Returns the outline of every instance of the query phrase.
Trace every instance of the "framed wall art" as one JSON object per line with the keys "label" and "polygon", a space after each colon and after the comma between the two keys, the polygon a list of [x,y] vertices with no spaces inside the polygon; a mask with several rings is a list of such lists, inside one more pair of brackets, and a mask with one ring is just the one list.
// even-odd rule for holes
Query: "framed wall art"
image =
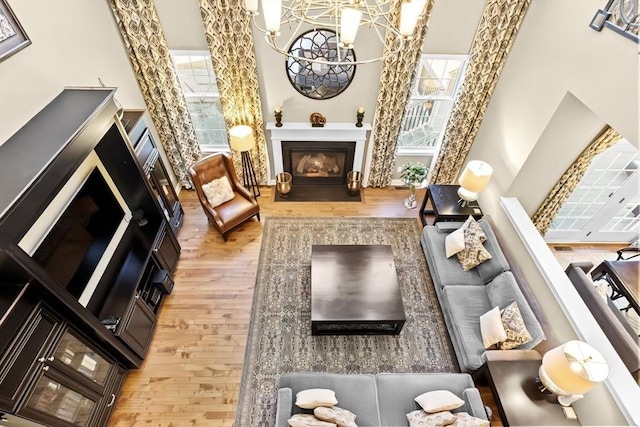
{"label": "framed wall art", "polygon": [[8,4],[6,0],[0,0],[0,62],[32,43],[31,42]]}

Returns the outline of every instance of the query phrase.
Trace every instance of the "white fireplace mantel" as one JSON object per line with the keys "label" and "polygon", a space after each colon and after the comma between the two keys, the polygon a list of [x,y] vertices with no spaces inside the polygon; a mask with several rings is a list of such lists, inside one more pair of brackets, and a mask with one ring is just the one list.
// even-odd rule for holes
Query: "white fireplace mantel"
{"label": "white fireplace mantel", "polygon": [[276,127],[275,122],[268,122],[266,127],[270,132],[271,138],[271,150],[273,158],[273,163],[272,168],[276,176],[279,173],[283,172],[282,141],[312,141],[335,142],[356,142],[354,157],[353,170],[362,172],[362,168],[364,156],[367,134],[371,129],[370,123],[363,123],[362,127],[356,127],[354,123],[328,123],[321,127],[312,127],[310,123],[298,122],[283,122],[281,127]]}

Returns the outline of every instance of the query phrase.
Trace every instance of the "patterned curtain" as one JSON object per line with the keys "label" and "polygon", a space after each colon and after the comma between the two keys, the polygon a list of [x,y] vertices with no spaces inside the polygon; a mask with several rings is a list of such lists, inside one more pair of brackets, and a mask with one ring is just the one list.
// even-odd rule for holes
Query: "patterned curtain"
{"label": "patterned curtain", "polygon": [[551,224],[562,206],[578,185],[584,176],[594,157],[617,143],[621,139],[621,135],[611,128],[607,126],[589,145],[566,171],[550,192],[532,217],[532,221],[542,236],[546,234]]}
{"label": "patterned curtain", "polygon": [[118,25],[142,94],[170,164],[181,185],[191,189],[191,183],[187,171],[188,166],[201,158],[201,153],[183,94],[175,73],[173,64],[154,4],[152,0],[108,0]]}
{"label": "patterned curtain", "polygon": [[458,99],[449,118],[438,158],[431,175],[431,183],[448,184],[455,182],[476,136],[510,49],[514,41],[520,25],[530,4],[530,0],[488,0],[486,4],[472,44],[467,72],[459,93]]}
{"label": "patterned curtain", "polygon": [[[247,16],[243,1],[235,0],[199,0],[202,18],[216,76],[223,113],[228,128],[238,125],[247,125],[253,128],[257,146],[250,153],[258,184],[266,184],[267,176],[267,163],[266,142],[264,132],[253,38],[249,17]],[[233,153],[236,170],[240,175],[242,171],[239,153]]]}
{"label": "patterned curtain", "polygon": [[[413,40],[406,41],[402,49],[397,55],[386,58],[382,64],[381,77],[374,116],[372,135],[373,143],[373,151],[368,180],[368,185],[375,187],[384,187],[389,185],[394,171],[398,137],[403,114],[410,95],[410,87],[413,80],[417,64],[420,59],[422,46],[426,35],[427,25],[433,5],[433,0],[429,0],[425,7],[425,19],[418,22]],[[397,26],[400,19],[400,8],[401,0],[396,0],[392,5],[392,12],[389,20]],[[390,37],[388,32],[386,41],[390,43]]]}

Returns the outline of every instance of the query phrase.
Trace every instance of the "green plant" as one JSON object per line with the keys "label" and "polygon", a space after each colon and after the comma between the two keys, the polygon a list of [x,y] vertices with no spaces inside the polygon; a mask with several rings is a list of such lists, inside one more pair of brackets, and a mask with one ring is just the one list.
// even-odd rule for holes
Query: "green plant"
{"label": "green plant", "polygon": [[417,184],[421,183],[426,177],[429,169],[425,165],[421,163],[413,163],[409,162],[402,165],[400,175],[404,183],[408,185]]}

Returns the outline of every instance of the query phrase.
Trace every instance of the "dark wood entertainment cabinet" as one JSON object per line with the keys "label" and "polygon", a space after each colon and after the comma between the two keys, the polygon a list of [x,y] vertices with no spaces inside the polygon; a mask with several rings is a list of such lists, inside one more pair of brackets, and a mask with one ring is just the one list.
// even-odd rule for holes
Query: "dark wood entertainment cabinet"
{"label": "dark wood entertainment cabinet", "polygon": [[[172,275],[180,254],[180,246],[175,236],[182,222],[183,211],[152,138],[142,119],[142,111],[127,112],[136,120],[126,119],[127,129],[119,118],[113,88],[67,88],[0,147],[0,412],[49,426],[101,426],[106,424],[127,371],[139,367],[145,356],[156,325],[156,317],[165,296],[172,288]],[[49,270],[51,262],[45,266],[36,258],[38,246],[48,238],[82,190],[70,196],[64,196],[77,176],[81,176],[86,164],[98,171],[115,199],[126,206],[120,226],[103,255],[92,255],[93,246],[77,260],[78,254],[72,251],[63,254],[62,261],[85,268],[90,259],[94,258],[85,286],[63,285]],[[65,197],[70,199],[60,212],[50,211]],[[36,248],[26,249],[32,239]],[[116,324],[107,328],[109,318]]]}

